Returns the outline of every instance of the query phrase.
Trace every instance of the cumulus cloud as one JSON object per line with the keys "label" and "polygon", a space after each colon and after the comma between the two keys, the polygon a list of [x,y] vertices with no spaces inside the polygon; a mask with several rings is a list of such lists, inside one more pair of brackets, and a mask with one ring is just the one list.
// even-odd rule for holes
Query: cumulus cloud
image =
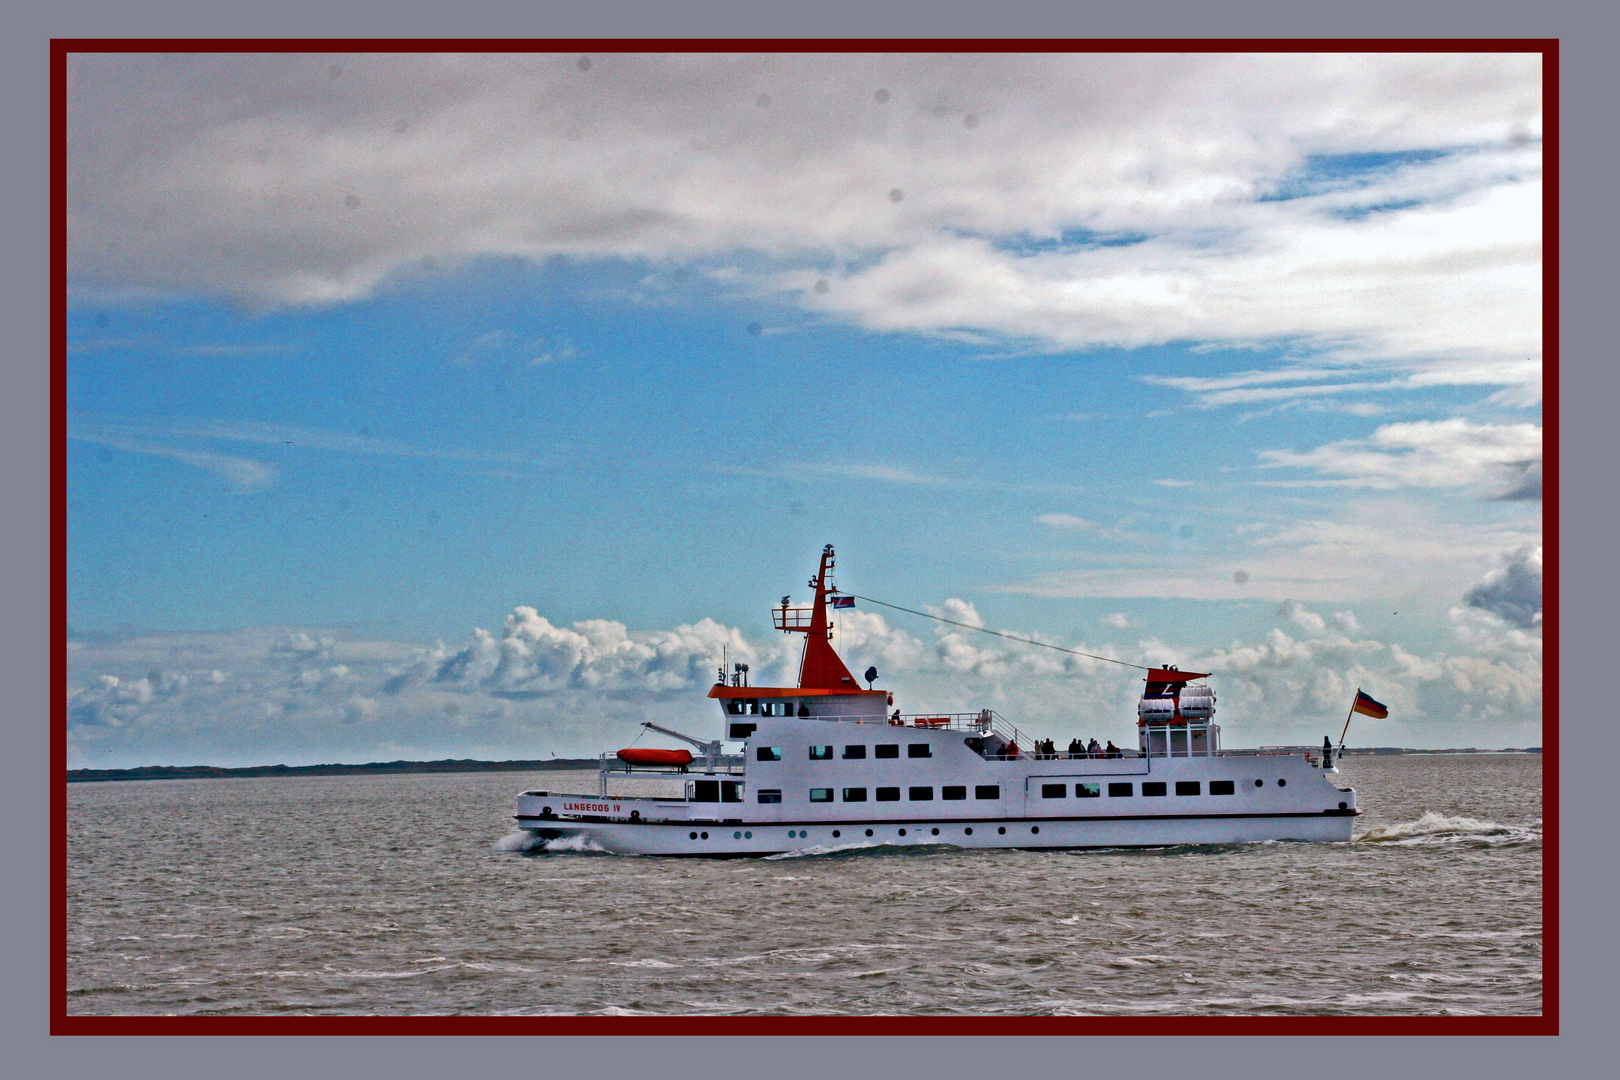
{"label": "cumulus cloud", "polygon": [[1542,546],[1526,545],[1504,556],[1500,565],[1492,569],[1480,583],[1465,595],[1464,602],[1471,607],[1487,611],[1515,626],[1522,628],[1541,625],[1543,596],[1542,581]]}
{"label": "cumulus cloud", "polygon": [[1303,468],[1342,478],[1345,485],[1384,489],[1407,487],[1477,487],[1487,490],[1493,497],[1508,500],[1541,498],[1542,428],[1533,424],[1476,424],[1459,417],[1441,421],[1421,421],[1381,425],[1369,439],[1337,441],[1309,451],[1263,450],[1259,455],[1266,466],[1276,468]]}
{"label": "cumulus cloud", "polygon": [[75,55],[68,66],[68,275],[77,288],[222,293],[259,306],[338,302],[365,296],[399,273],[482,257],[707,260],[740,292],[773,294],[826,316],[875,329],[1013,339],[1049,349],[1178,341],[1292,341],[1352,365],[1393,363],[1434,381],[1528,385],[1539,349],[1541,61],[1518,55],[607,55],[583,72],[569,55],[367,55],[348,59],[333,80],[329,56]]}

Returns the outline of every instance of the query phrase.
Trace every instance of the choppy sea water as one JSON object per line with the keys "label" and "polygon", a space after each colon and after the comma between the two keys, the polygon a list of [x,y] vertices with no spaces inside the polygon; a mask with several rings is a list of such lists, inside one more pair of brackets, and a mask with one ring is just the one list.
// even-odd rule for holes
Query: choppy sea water
{"label": "choppy sea water", "polygon": [[746,861],[676,860],[528,849],[510,823],[514,795],[527,787],[593,792],[595,774],[483,774],[153,781],[68,786],[67,1006],[70,1014],[427,1013],[1528,1014],[1541,1012],[1541,758],[1534,755],[1348,757],[1338,783],[1355,786],[1365,814],[1350,845],[1270,844],[1101,852],[965,852],[946,847],[862,850]]}

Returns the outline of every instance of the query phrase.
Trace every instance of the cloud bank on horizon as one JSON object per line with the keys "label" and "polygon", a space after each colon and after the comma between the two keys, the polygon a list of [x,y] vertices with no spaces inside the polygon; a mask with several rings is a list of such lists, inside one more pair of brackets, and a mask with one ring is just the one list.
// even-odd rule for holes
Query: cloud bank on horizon
{"label": "cloud bank on horizon", "polygon": [[[753,340],[817,332],[949,348],[981,370],[1058,358],[1092,364],[1098,383],[1152,401],[1140,425],[1075,436],[1097,451],[1083,463],[1129,498],[1006,433],[1007,412],[974,413],[1013,393],[964,377],[953,415],[910,415],[909,430],[981,429],[972,455],[929,452],[930,441],[864,442],[833,424],[835,450],[731,454],[720,432],[689,448],[711,472],[769,490],[880,491],[898,516],[874,534],[906,561],[909,523],[981,500],[1009,525],[978,564],[937,569],[981,583],[977,604],[1081,604],[1104,641],[1077,644],[1137,662],[1172,656],[1219,673],[1224,715],[1254,723],[1255,741],[1287,739],[1363,684],[1393,708],[1386,742],[1531,745],[1541,706],[1542,67],[1535,55],[591,55],[81,55],[68,62],[67,271],[74,310],[148,312],[157,345],[93,331],[72,338],[69,437],[76,446],[209,478],[231,507],[280,505],[305,521],[322,497],[368,506],[359,461],[510,481],[580,504],[554,476],[582,466],[645,470],[683,451],[616,430],[596,444],[601,406],[573,405],[555,380],[537,401],[583,417],[552,449],[522,442],[551,417],[486,440],[494,411],[451,380],[575,379],[609,349],[583,325],[487,324],[442,347],[441,375],[399,362],[425,404],[396,430],[371,430],[335,407],[362,394],[335,377],[300,405],[251,411],[297,335],[416,289],[453,295],[490,267],[567,265],[592,282],[557,302],[606,305],[624,325],[663,311],[753,306],[788,314],[747,324]],[[138,764],[189,752],[245,763],[272,751],[294,758],[584,753],[653,709],[709,723],[701,697],[720,647],[791,682],[794,656],[711,618],[565,617],[504,598],[505,626],[446,645],[358,636],[312,614],[261,627],[252,601],[219,618],[239,631],[84,633],[70,640],[70,746],[83,764]],[[842,642],[933,707],[996,705],[1054,736],[1074,723],[1115,731],[1132,697],[1120,671],[947,633],[915,635],[862,611],[845,617]],[[1121,600],[1266,605],[1241,634],[1200,623],[1173,643],[1128,637],[1149,623]],[[140,348],[242,375],[213,401],[188,390],[191,368],[140,392],[90,392]],[[73,532],[110,547],[167,542],[138,523],[160,500],[110,501]],[[215,575],[288,592],[298,560],[212,543]],[[187,339],[199,310],[254,326],[290,327],[289,345]],[[696,389],[713,345],[696,335],[646,360]],[[1188,435],[1173,469],[1139,449],[1160,423]],[[650,518],[705,520],[666,483],[643,507]],[[1058,400],[1020,423],[1085,427],[1089,415]],[[1400,602],[1416,637],[1371,630],[1373,609]],[[582,531],[639,545],[604,503]],[[397,510],[376,503],[375,546],[398,544]],[[521,532],[505,503],[467,531]],[[646,415],[673,411],[624,379],[618,390]],[[599,267],[628,268],[629,285],[596,286]],[[400,559],[393,587],[408,588],[420,556]],[[77,491],[95,487],[83,465],[69,465]],[[137,626],[180,622],[134,610]],[[640,547],[620,561],[655,565]]]}

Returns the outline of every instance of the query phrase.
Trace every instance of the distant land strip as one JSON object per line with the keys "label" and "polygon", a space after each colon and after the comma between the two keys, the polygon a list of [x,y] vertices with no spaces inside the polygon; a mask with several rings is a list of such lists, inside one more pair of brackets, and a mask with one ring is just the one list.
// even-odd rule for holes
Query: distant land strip
{"label": "distant land strip", "polygon": [[148,766],[126,769],[80,769],[67,771],[67,782],[83,782],[206,778],[228,778],[413,774],[477,772],[518,772],[595,769],[598,759],[551,758],[535,760],[484,761],[469,759],[446,759],[431,761],[399,761],[358,764],[324,764],[304,766],[273,765],[232,768],[199,765],[187,766]]}
{"label": "distant land strip", "polygon": [[[523,772],[557,770],[587,770],[597,767],[598,758],[551,758],[532,760],[485,761],[470,759],[444,759],[432,761],[399,761],[358,764],[326,764],[303,766],[272,765],[231,768],[212,766],[148,766],[126,769],[89,769],[67,770],[67,782],[87,782],[211,778],[378,775],[477,772]],[[1421,755],[1518,753],[1541,754],[1541,747],[1482,750],[1474,748],[1436,749],[1417,749],[1394,747],[1345,748],[1344,755]]]}

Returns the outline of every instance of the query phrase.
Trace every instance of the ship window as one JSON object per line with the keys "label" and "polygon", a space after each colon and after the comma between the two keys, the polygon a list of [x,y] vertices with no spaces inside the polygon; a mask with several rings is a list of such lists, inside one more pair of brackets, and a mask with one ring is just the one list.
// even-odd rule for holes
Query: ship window
{"label": "ship window", "polygon": [[930,744],[925,743],[923,744],[908,744],[908,758],[931,758],[931,748]]}
{"label": "ship window", "polygon": [[782,802],[782,792],[778,789],[762,789],[757,792],[758,798],[758,802],[762,804],[778,804]]}
{"label": "ship window", "polygon": [[833,788],[813,788],[809,790],[809,801],[813,803],[824,803],[833,801]]}
{"label": "ship window", "polygon": [[727,803],[742,803],[742,783],[734,781],[721,781],[721,801]]}
{"label": "ship window", "polygon": [[1133,785],[1129,782],[1115,782],[1108,785],[1108,793],[1110,797],[1131,797],[1133,794]]}
{"label": "ship window", "polygon": [[1064,798],[1067,794],[1067,788],[1066,784],[1059,783],[1057,784],[1041,784],[1041,794],[1043,798]]}
{"label": "ship window", "polygon": [[1197,781],[1177,781],[1175,785],[1175,791],[1177,796],[1195,796],[1201,794],[1201,782]]}
{"label": "ship window", "polygon": [[759,746],[756,752],[757,760],[762,761],[778,761],[782,760],[782,753],[780,747]]}
{"label": "ship window", "polygon": [[930,786],[913,786],[908,789],[909,799],[913,801],[933,801],[933,788]]}
{"label": "ship window", "polygon": [[1167,794],[1166,783],[1162,782],[1144,782],[1142,785],[1142,796],[1147,797],[1164,796]]}
{"label": "ship window", "polygon": [[1209,795],[1231,795],[1235,793],[1234,788],[1234,782],[1230,780],[1218,780],[1210,782],[1209,789]]}
{"label": "ship window", "polygon": [[1100,796],[1100,785],[1097,783],[1077,783],[1075,786],[1075,798],[1095,798]]}
{"label": "ship window", "polygon": [[880,759],[899,757],[899,748],[898,744],[877,744],[874,749],[874,757]]}
{"label": "ship window", "polygon": [[875,791],[875,801],[899,801],[900,795],[900,789],[897,787],[878,787]]}
{"label": "ship window", "polygon": [[742,701],[738,700],[729,700],[725,702],[725,708],[727,713],[733,715],[740,715],[745,712]]}
{"label": "ship window", "polygon": [[994,800],[1000,798],[1000,794],[999,785],[975,785],[975,798],[982,800]]}
{"label": "ship window", "polygon": [[745,703],[747,707],[747,714],[752,715],[756,715],[760,712],[758,699],[746,699]]}
{"label": "ship window", "polygon": [[711,780],[699,780],[694,782],[694,789],[693,802],[720,802],[719,782]]}
{"label": "ship window", "polygon": [[863,802],[867,800],[867,789],[863,787],[847,787],[843,789],[843,801],[848,802]]}
{"label": "ship window", "polygon": [[809,760],[831,760],[833,757],[833,747],[829,745],[813,745],[809,747]]}
{"label": "ship window", "polygon": [[862,744],[860,745],[847,745],[843,747],[843,758],[849,760],[866,758],[866,746]]}
{"label": "ship window", "polygon": [[941,790],[941,798],[944,800],[966,800],[966,786],[944,786]]}
{"label": "ship window", "polygon": [[756,729],[758,725],[750,723],[732,723],[729,727],[729,739],[736,740],[746,739],[751,736]]}

